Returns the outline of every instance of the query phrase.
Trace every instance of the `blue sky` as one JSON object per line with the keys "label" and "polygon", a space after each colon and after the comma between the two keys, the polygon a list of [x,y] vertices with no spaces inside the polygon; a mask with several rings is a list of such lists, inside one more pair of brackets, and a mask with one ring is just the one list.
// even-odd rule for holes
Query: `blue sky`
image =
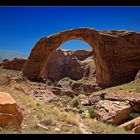
{"label": "blue sky", "polygon": [[[31,50],[38,40],[43,37],[61,31],[78,27],[88,27],[95,28],[98,30],[129,30],[133,31],[140,32],[140,7],[133,7],[131,6],[127,7],[119,6],[121,7],[115,6],[77,6],[40,6],[32,7],[28,6],[24,7],[25,6],[9,7],[2,7],[1,5],[0,10],[0,50],[12,50],[22,52],[29,54]],[[86,49],[90,48],[87,43],[79,41],[69,41],[60,46],[66,49]]]}

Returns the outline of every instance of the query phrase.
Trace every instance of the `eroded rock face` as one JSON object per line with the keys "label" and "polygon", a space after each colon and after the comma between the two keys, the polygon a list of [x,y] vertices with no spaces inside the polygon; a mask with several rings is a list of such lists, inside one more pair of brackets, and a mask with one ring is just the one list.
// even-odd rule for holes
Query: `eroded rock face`
{"label": "eroded rock face", "polygon": [[98,101],[95,105],[94,110],[95,108],[96,118],[98,119],[111,124],[118,124],[120,123],[127,118],[128,118],[129,114],[131,113],[133,109],[132,108],[129,104],[129,103],[117,101],[103,100]]}
{"label": "eroded rock face", "polygon": [[75,28],[77,29],[68,30],[54,34],[50,36],[46,37],[40,39],[32,50],[30,55],[23,69],[23,74],[29,78],[29,79],[38,81],[39,80],[48,78],[46,75],[46,68],[48,64],[49,59],[52,55],[55,50],[62,44],[67,41],[72,40],[81,40],[87,42],[94,50],[95,61],[96,71],[96,75],[97,83],[101,86],[110,86],[120,84],[134,80],[135,76],[140,68],[140,34],[135,32],[131,32],[122,30],[116,31],[118,30],[106,31],[98,31],[92,28]]}
{"label": "eroded rock face", "polygon": [[[93,67],[90,67],[90,65],[88,65],[89,61],[93,61],[91,62],[94,63],[94,59],[92,57],[93,53],[92,55],[92,51],[85,50],[71,51],[59,49],[57,49],[53,54],[49,60],[45,70],[45,77],[49,77],[47,78],[53,81],[57,81],[65,77],[68,77],[74,80],[78,80],[84,78],[82,77],[86,77],[89,78],[91,74],[90,69],[93,68]],[[89,59],[87,61],[84,59],[87,59],[88,57]],[[83,62],[83,60],[85,60],[86,62]],[[95,71],[95,65],[94,66],[93,64],[94,68]]]}
{"label": "eroded rock face", "polygon": [[2,65],[4,69],[16,70],[21,71],[26,61],[26,59],[22,58],[14,58],[12,59],[8,59],[2,62],[4,63]]}
{"label": "eroded rock face", "polygon": [[20,127],[21,123],[23,119],[22,113],[20,111],[15,101],[10,94],[4,92],[0,92],[0,127],[7,129],[18,130]]}
{"label": "eroded rock face", "polygon": [[123,102],[127,101],[137,104],[139,104],[140,102],[140,96],[139,92],[135,93],[137,92],[128,92],[124,91],[110,92],[112,91],[108,92],[104,92],[101,91],[94,93],[89,96],[89,99],[92,103],[92,99],[93,99],[97,96],[102,97],[102,100],[106,100],[119,101],[125,101]]}

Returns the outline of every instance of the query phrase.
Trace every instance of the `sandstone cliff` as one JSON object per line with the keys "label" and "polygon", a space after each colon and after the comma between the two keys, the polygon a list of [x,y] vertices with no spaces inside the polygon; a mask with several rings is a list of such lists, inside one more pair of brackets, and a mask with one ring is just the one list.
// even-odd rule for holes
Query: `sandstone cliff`
{"label": "sandstone cliff", "polygon": [[72,51],[57,49],[53,54],[48,62],[47,66],[46,67],[46,75],[48,78],[49,79],[53,81],[59,80],[65,77],[68,77],[74,80],[78,80],[83,78],[90,79],[94,76],[95,78],[95,67],[94,62],[93,55],[91,50],[82,50]]}

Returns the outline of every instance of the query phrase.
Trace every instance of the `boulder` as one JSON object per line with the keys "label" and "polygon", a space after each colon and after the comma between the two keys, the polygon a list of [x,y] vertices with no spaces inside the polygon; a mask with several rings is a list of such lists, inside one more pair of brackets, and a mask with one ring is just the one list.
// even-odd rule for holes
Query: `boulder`
{"label": "boulder", "polygon": [[71,86],[72,90],[76,92],[80,92],[86,94],[90,94],[96,91],[101,90],[101,88],[96,84],[85,84],[81,82],[74,82]]}
{"label": "boulder", "polygon": [[88,101],[89,103],[94,105],[95,103],[101,100],[104,100],[104,96],[106,93],[101,92],[98,92],[91,94],[89,97]]}
{"label": "boulder", "polygon": [[137,105],[136,106],[137,110],[138,109],[140,104],[140,96],[139,92],[132,92],[124,91],[120,91],[114,92],[116,91],[112,91],[104,92],[101,91],[94,93],[89,96],[89,100],[92,102],[93,99],[94,101],[95,96],[102,96],[102,100],[106,100],[117,101],[122,101],[126,102],[124,101],[129,101],[132,105],[133,106]]}
{"label": "boulder", "polygon": [[101,100],[96,103],[95,104],[94,108],[96,115],[96,117],[97,119],[102,121],[108,123],[112,124],[117,125],[124,121],[127,117],[128,118],[129,115],[133,110],[131,106],[131,105],[128,104],[130,103],[117,101],[103,100]]}
{"label": "boulder", "polygon": [[48,102],[54,99],[55,97],[55,96],[49,87],[43,88],[44,87],[40,87],[36,89],[32,89],[30,92],[30,95],[42,101]]}
{"label": "boulder", "polygon": [[26,61],[26,59],[22,58],[12,58],[14,59],[9,59],[2,61],[4,62],[3,65],[3,69],[5,69],[16,70],[21,71]]}
{"label": "boulder", "polygon": [[18,130],[20,129],[23,118],[21,111],[20,111],[18,106],[15,101],[9,93],[4,92],[0,92],[0,127],[7,129]]}
{"label": "boulder", "polygon": [[136,133],[140,133],[140,117],[136,117],[138,118],[133,119],[118,126],[118,127],[123,128],[127,130],[131,130],[135,132]]}
{"label": "boulder", "polygon": [[114,100],[119,101],[128,101],[131,105],[133,109],[137,112],[140,112],[140,94],[137,92],[138,93],[134,92],[129,92],[123,91],[120,91],[116,92],[109,92],[105,94],[104,99],[109,100],[111,100],[116,101]]}
{"label": "boulder", "polygon": [[125,101],[127,101],[135,103],[140,103],[140,94],[137,92],[138,93],[134,92],[120,91],[116,91],[118,92],[109,92],[105,94],[104,99],[109,100]]}
{"label": "boulder", "polygon": [[66,95],[72,97],[73,97],[78,94],[73,91],[73,90],[66,88],[55,87],[51,87],[51,91],[56,95]]}

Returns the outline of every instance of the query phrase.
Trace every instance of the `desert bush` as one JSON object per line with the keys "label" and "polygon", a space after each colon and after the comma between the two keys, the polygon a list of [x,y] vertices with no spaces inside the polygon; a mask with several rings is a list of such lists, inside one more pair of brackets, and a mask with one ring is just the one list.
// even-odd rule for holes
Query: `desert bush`
{"label": "desert bush", "polygon": [[58,81],[54,81],[53,84],[53,86],[58,86]]}
{"label": "desert bush", "polygon": [[82,107],[80,107],[79,112],[80,113],[84,112],[84,108]]}
{"label": "desert bush", "polygon": [[88,112],[91,118],[94,118],[95,116],[96,115],[93,107],[89,107],[88,110]]}
{"label": "desert bush", "polygon": [[74,112],[70,112],[68,113],[65,112],[61,113],[61,116],[60,121],[66,122],[66,123],[74,125],[78,125],[78,120],[76,116],[74,116],[76,115],[72,113]]}
{"label": "desert bush", "polygon": [[128,117],[129,119],[133,119],[140,116],[140,113],[131,113]]}
{"label": "desert bush", "polygon": [[19,82],[28,81],[28,77],[24,76],[20,76],[16,78],[15,81],[21,83]]}
{"label": "desert bush", "polygon": [[62,87],[66,88],[70,88],[73,82],[76,82],[68,77],[66,77],[58,81],[58,85],[60,85]]}
{"label": "desert bush", "polygon": [[49,79],[46,81],[46,84],[49,86],[58,86],[58,81],[53,81]]}
{"label": "desert bush", "polygon": [[53,83],[49,78],[46,82],[47,85],[49,86],[53,85]]}
{"label": "desert bush", "polygon": [[72,106],[74,107],[78,107],[80,104],[80,99],[77,97],[73,99],[72,102]]}
{"label": "desert bush", "polygon": [[136,92],[140,92],[140,87],[136,87],[135,90]]}

